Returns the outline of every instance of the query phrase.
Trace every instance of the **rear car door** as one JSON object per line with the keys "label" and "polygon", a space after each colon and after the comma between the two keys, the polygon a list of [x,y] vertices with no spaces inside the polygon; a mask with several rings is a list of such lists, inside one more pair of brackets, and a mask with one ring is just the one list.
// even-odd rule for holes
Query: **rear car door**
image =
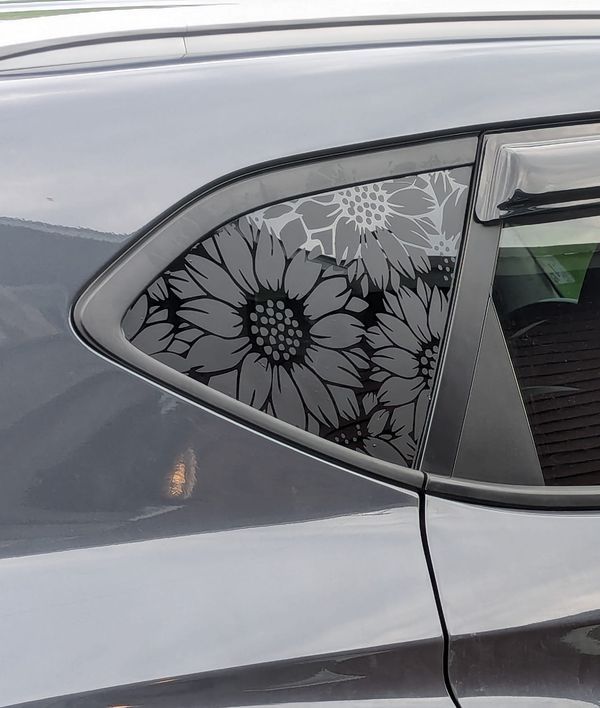
{"label": "rear car door", "polygon": [[[250,705],[300,703],[368,705],[388,700],[403,706],[451,706],[444,679],[442,630],[422,542],[419,495],[425,477],[414,468],[447,317],[476,141],[473,136],[386,146],[358,145],[339,153],[340,134],[315,131],[307,158],[304,119],[278,143],[269,127],[279,120],[253,95],[256,135],[250,141],[234,109],[242,99],[245,72],[254,72],[253,92],[301,86],[303,76],[314,92],[313,57],[302,53],[284,58],[161,66],[63,68],[32,76],[11,76],[0,86],[6,180],[2,223],[2,391],[0,450],[5,470],[2,495],[0,701],[4,705],[35,701],[78,705]],[[97,119],[109,107],[119,107],[119,122]],[[365,117],[363,141],[382,138]],[[339,111],[341,94],[334,90],[326,100]],[[356,83],[357,75],[345,58],[343,71]],[[29,184],[27,199],[18,200],[21,183]]]}
{"label": "rear car door", "polygon": [[459,290],[481,296],[476,306],[457,294],[456,309],[448,341],[447,362],[468,342],[477,342],[476,362],[467,396],[454,396],[455,411],[465,402],[464,415],[450,431],[439,416],[450,404],[447,390],[441,387],[430,434],[432,456],[423,466],[432,469],[449,451],[447,477],[429,474],[426,510],[428,539],[449,637],[449,680],[461,705],[597,706],[600,694],[600,513],[600,270],[599,164],[600,125],[580,124],[532,130],[492,133],[484,137]]}

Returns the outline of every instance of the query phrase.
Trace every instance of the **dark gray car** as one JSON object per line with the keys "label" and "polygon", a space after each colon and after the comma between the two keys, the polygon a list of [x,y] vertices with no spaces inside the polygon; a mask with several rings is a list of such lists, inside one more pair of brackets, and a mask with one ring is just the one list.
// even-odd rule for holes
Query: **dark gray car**
{"label": "dark gray car", "polygon": [[0,705],[75,706],[390,708],[580,708],[600,705],[600,12],[595,3],[535,4],[411,8],[399,3],[232,3],[3,2],[0,14]]}

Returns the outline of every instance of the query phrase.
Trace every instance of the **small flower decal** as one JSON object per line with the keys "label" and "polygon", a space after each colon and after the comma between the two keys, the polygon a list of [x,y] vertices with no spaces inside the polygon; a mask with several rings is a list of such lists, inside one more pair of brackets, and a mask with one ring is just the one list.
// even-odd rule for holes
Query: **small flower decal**
{"label": "small flower decal", "polygon": [[438,287],[430,287],[418,277],[414,291],[403,286],[398,293],[384,293],[384,312],[377,315],[377,325],[371,328],[367,334],[367,340],[374,350],[372,378],[382,383],[377,398],[381,404],[394,410],[415,405],[414,432],[418,435],[422,428],[436,369],[443,330],[447,318],[448,300]]}
{"label": "small flower decal", "polygon": [[433,384],[448,308],[448,293],[452,283],[464,212],[469,169],[459,168],[353,186],[268,206],[224,226],[187,250],[141,294],[123,318],[123,331],[131,343],[154,358],[204,384],[289,423],[366,454],[403,465],[413,463]]}
{"label": "small flower decal", "polygon": [[328,437],[336,443],[359,451],[374,457],[399,464],[409,465],[413,459],[416,451],[416,445],[412,435],[413,418],[411,412],[405,407],[390,411],[378,405],[377,395],[369,393],[362,398],[361,405],[365,414],[362,418],[342,422],[339,428],[333,431]]}

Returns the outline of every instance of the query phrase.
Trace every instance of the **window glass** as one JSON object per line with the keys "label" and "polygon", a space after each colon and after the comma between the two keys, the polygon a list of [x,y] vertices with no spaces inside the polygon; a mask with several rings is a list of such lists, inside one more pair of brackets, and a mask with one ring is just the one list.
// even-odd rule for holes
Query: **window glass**
{"label": "window glass", "polygon": [[494,300],[506,338],[528,416],[546,485],[592,485],[600,482],[600,217],[595,216],[564,221],[505,226],[502,231],[494,291]]}
{"label": "window glass", "polygon": [[438,359],[464,216],[470,168],[458,168],[354,186],[273,205],[234,220],[201,240],[183,254],[142,293],[123,318],[125,336],[139,349],[194,379],[291,424],[335,442],[373,456],[410,466],[424,421]]}

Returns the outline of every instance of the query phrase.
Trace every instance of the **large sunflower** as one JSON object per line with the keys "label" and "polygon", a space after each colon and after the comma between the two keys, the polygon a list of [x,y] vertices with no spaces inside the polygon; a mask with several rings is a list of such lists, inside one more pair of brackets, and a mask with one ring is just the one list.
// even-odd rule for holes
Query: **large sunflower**
{"label": "large sunflower", "polygon": [[304,429],[319,432],[321,425],[336,426],[340,418],[351,414],[357,407],[355,390],[362,388],[358,369],[365,367],[364,355],[358,348],[364,336],[363,324],[353,315],[366,307],[366,303],[354,294],[344,269],[309,257],[307,252],[291,234],[278,236],[242,218],[194,246],[165,278],[177,301],[173,314],[178,322],[177,333],[168,347],[154,356],[183,372],[248,404]]}

